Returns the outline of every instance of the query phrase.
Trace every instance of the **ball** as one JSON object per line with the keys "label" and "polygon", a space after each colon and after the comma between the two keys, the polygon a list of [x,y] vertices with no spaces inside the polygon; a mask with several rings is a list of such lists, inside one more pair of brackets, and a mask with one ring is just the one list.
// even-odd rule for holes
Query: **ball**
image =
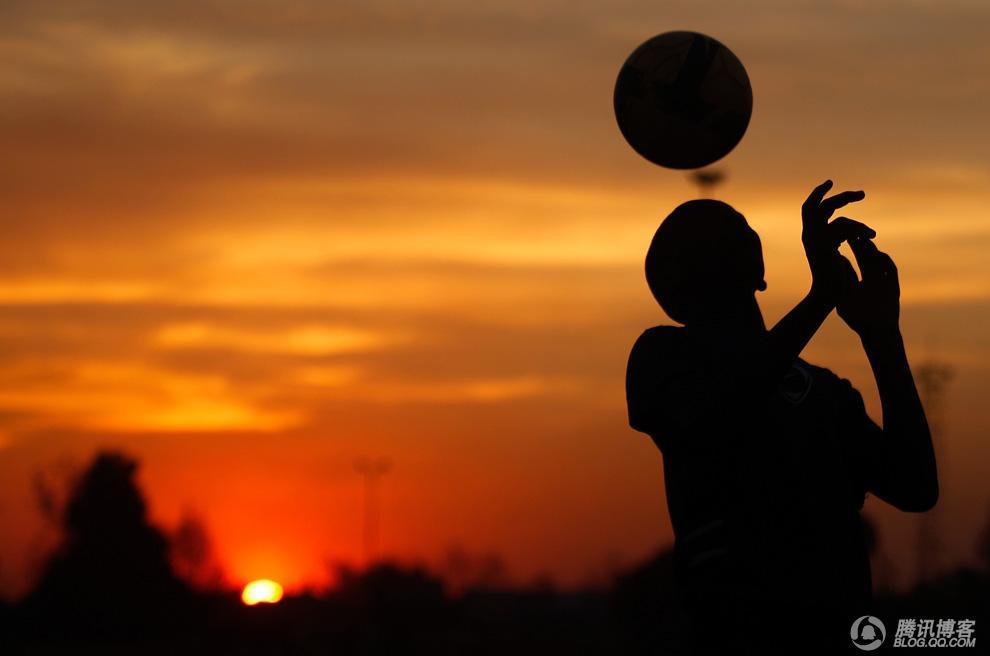
{"label": "ball", "polygon": [[634,150],[651,162],[671,169],[691,169],[706,166],[724,157],[740,142],[749,124],[752,112],[752,90],[748,76],[741,62],[728,48],[713,38],[696,32],[678,31],[660,34],[646,41],[633,51],[620,70],[614,90],[614,110],[620,131]]}

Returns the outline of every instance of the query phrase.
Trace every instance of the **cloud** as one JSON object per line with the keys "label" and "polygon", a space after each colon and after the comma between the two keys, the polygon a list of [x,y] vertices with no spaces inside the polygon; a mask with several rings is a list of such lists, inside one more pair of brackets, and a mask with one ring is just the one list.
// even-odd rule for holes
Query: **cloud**
{"label": "cloud", "polygon": [[265,410],[239,395],[225,379],[208,375],[185,375],[135,362],[96,360],[55,363],[56,378],[51,381],[24,382],[15,388],[7,387],[0,392],[0,407],[33,414],[36,420],[29,425],[33,431],[41,425],[65,425],[94,430],[231,430],[247,428],[261,431],[283,429],[299,421],[297,416],[286,410]]}
{"label": "cloud", "polygon": [[167,349],[199,349],[203,348],[243,350],[250,352],[266,352],[313,356],[360,352],[382,347],[397,338],[345,326],[302,325],[275,332],[261,332],[214,325],[202,322],[185,322],[165,325],[158,329],[152,339],[156,346]]}
{"label": "cloud", "polygon": [[[724,163],[729,179],[716,193],[743,211],[765,240],[770,288],[763,305],[770,320],[806,291],[807,267],[800,248],[798,207],[808,187],[826,177],[869,192],[855,216],[873,225],[902,268],[906,336],[914,344],[931,330],[945,336],[945,351],[981,381],[990,355],[981,322],[990,288],[984,264],[988,172],[986,2],[627,2],[621,3],[395,2],[53,1],[0,3],[0,168],[0,434],[12,440],[2,452],[23,467],[44,450],[97,443],[108,434],[153,453],[151,472],[182,484],[152,486],[158,502],[209,487],[221,465],[240,494],[253,490],[254,465],[281,476],[280,495],[311,478],[322,486],[327,461],[350,471],[355,450],[393,452],[414,475],[403,501],[405,515],[456,534],[460,518],[485,516],[493,544],[525,549],[544,530],[583,547],[582,558],[635,542],[644,553],[662,538],[652,450],[625,432],[622,383],[628,347],[643,328],[664,321],[643,283],[643,252],[662,216],[697,191],[685,176],[646,164],[625,145],[614,124],[610,93],[618,65],[637,42],[667,28],[694,28],[714,34],[740,54],[754,82],[756,105],[750,132]],[[561,491],[543,507],[554,518],[590,494],[589,478],[604,467],[593,516],[557,525],[507,511],[531,503],[549,475]],[[815,359],[869,376],[846,330],[839,325],[823,334]],[[459,499],[443,499],[436,481],[465,471]],[[293,505],[300,526],[340,500]],[[643,529],[598,530],[619,515],[643,517]],[[397,537],[409,552],[433,548],[409,527]],[[517,556],[527,571],[561,566],[532,552]],[[190,459],[202,458],[202,471],[184,480]],[[506,516],[484,515],[497,497]]]}

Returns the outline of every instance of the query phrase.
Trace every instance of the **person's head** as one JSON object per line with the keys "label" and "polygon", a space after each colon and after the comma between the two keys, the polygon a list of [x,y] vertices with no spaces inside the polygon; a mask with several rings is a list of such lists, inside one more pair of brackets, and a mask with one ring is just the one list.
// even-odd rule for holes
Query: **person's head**
{"label": "person's head", "polygon": [[693,200],[681,204],[666,217],[655,234],[646,257],[646,278],[651,291],[663,310],[674,320],[685,325],[731,313],[753,302],[755,292],[766,289],[761,242],[756,232],[751,229],[743,216],[726,203],[714,200]]}

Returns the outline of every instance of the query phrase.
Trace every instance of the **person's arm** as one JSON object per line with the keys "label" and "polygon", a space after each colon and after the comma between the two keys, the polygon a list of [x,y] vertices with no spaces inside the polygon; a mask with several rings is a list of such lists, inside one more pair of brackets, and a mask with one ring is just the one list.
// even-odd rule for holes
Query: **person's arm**
{"label": "person's arm", "polygon": [[768,349],[770,356],[770,364],[768,372],[772,380],[776,380],[786,373],[831,312],[835,306],[833,302],[812,290],[768,332]]}
{"label": "person's arm", "polygon": [[938,500],[938,484],[935,457],[929,428],[910,368],[899,327],[899,285],[896,267],[892,259],[868,239],[852,239],[850,243],[862,275],[861,282],[846,261],[848,288],[838,304],[839,316],[859,335],[873,371],[880,397],[883,416],[882,436],[872,454],[868,475],[872,493],[903,511],[921,512],[931,509]]}
{"label": "person's arm", "polygon": [[773,381],[785,374],[837,304],[845,274],[844,260],[837,250],[843,241],[864,237],[872,238],[876,233],[866,225],[842,216],[829,223],[832,215],[840,208],[865,198],[863,191],[847,191],[823,198],[833,185],[829,179],[814,189],[802,206],[802,240],[812,275],[812,286],[808,294],[769,331],[767,348],[769,357],[768,374]]}

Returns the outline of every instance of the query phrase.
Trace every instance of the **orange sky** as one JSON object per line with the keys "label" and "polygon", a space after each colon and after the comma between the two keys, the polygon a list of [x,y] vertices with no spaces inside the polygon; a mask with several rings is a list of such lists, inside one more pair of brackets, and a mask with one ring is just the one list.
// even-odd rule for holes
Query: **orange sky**
{"label": "orange sky", "polygon": [[[989,6],[976,0],[800,2],[429,2],[7,2],[0,4],[0,221],[0,589],[8,596],[22,590],[47,538],[32,499],[31,476],[79,467],[96,446],[118,446],[138,455],[154,518],[169,527],[187,510],[203,517],[233,582],[266,576],[296,587],[325,581],[327,561],[359,559],[361,487],[352,462],[361,455],[388,455],[395,463],[382,488],[382,552],[401,559],[437,562],[450,547],[501,555],[513,580],[525,582],[545,573],[568,586],[595,579],[672,541],[661,490],[660,457],[648,440],[626,428],[622,384],[627,350],[642,328],[664,321],[642,281],[641,260],[656,224],[673,206],[696,193],[682,173],[662,170],[639,158],[623,141],[612,119],[611,87],[623,58],[646,37],[675,28],[714,34],[745,63],[754,87],[754,117],[742,144],[722,162],[730,179],[716,194],[742,211],[764,238],[770,287],[761,302],[772,322],[809,284],[799,241],[798,206],[809,188],[826,177],[869,194],[854,216],[872,225],[902,271],[904,334],[916,361],[935,353],[956,369],[947,403],[941,522],[946,564],[967,560],[990,507],[990,415],[982,392],[990,382],[990,278],[985,260],[990,245]],[[855,338],[832,320],[805,356],[853,379],[878,417],[875,391]],[[907,578],[912,521],[869,502],[868,511],[880,520],[894,583]]]}

